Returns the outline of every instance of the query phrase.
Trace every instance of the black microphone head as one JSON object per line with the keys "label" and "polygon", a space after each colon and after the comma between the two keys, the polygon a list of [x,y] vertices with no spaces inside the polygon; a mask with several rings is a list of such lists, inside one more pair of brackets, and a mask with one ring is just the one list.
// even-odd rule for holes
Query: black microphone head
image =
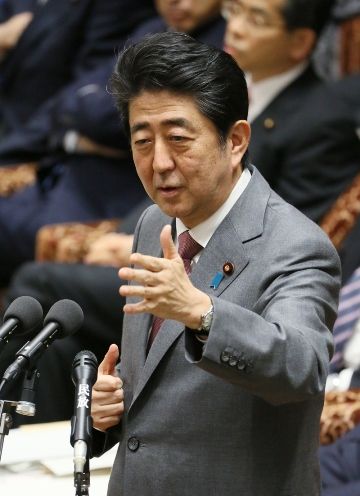
{"label": "black microphone head", "polygon": [[82,377],[87,377],[93,384],[96,380],[98,363],[97,358],[94,353],[88,350],[85,350],[78,352],[73,361],[72,368],[72,379],[74,383]]}
{"label": "black microphone head", "polygon": [[44,325],[51,323],[58,323],[60,328],[59,331],[58,338],[62,338],[74,334],[82,325],[84,318],[83,312],[80,306],[74,301],[68,299],[64,299],[58,301],[51,307],[44,320]]}
{"label": "black microphone head", "polygon": [[42,324],[43,316],[43,310],[39,302],[34,298],[30,296],[21,296],[14,300],[7,309],[4,315],[3,322],[13,317],[19,321],[19,327],[15,334],[19,335],[25,335],[37,329]]}

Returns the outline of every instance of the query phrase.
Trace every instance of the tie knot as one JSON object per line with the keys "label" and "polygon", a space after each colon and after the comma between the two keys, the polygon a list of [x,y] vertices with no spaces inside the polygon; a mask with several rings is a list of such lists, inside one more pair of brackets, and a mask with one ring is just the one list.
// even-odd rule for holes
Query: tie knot
{"label": "tie knot", "polygon": [[180,256],[181,256],[183,260],[192,260],[193,258],[203,247],[192,238],[187,230],[179,235],[178,240],[178,252]]}

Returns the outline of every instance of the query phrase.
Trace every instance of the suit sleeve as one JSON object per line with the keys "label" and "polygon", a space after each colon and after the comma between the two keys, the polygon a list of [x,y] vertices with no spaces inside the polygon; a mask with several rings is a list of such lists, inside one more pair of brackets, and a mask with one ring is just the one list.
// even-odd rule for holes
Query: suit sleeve
{"label": "suit sleeve", "polygon": [[[331,330],[336,314],[339,285],[339,262],[335,251],[321,231],[314,226],[313,234],[304,239],[295,233],[293,241],[290,233],[295,231],[286,223],[281,231],[275,229],[266,242],[273,247],[272,256],[264,261],[259,259],[251,261],[246,269],[251,279],[250,288],[258,286],[255,302],[246,308],[237,302],[236,295],[232,292],[228,301],[226,293],[213,299],[214,315],[208,339],[202,350],[191,329],[186,331],[185,343],[187,360],[201,368],[254,394],[273,404],[281,404],[304,400],[323,391],[328,371],[328,366],[332,351],[332,339]],[[239,279],[238,286],[238,299],[244,290]],[[284,239],[278,237],[283,233]],[[301,234],[301,223],[298,227]],[[277,240],[270,237],[277,236]]]}
{"label": "suit sleeve", "polygon": [[78,56],[79,62],[77,70],[77,77],[85,71],[92,70],[96,68],[109,54],[115,54],[124,44],[138,25],[155,15],[155,11],[152,0],[106,0],[104,8],[104,0],[96,0],[93,5],[85,34],[83,46]]}
{"label": "suit sleeve", "polygon": [[0,23],[5,22],[13,16],[25,12],[31,12],[34,10],[34,6],[35,0],[2,0],[0,3]]}

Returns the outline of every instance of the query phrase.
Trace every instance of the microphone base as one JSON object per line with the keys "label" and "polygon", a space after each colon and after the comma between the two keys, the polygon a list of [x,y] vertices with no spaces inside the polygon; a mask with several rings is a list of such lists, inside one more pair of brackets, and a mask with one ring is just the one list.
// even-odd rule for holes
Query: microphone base
{"label": "microphone base", "polygon": [[36,407],[34,403],[23,401],[19,401],[17,406],[16,409],[16,413],[17,413],[24,416],[35,416],[36,411]]}
{"label": "microphone base", "polygon": [[8,435],[10,429],[12,425],[12,418],[11,414],[12,410],[17,406],[17,402],[12,401],[0,400],[0,462],[1,460],[3,447],[5,435]]}
{"label": "microphone base", "polygon": [[88,472],[84,472],[82,473],[78,473],[74,474],[74,485],[76,489],[76,496],[88,496],[89,494],[88,489],[90,485],[90,473]]}

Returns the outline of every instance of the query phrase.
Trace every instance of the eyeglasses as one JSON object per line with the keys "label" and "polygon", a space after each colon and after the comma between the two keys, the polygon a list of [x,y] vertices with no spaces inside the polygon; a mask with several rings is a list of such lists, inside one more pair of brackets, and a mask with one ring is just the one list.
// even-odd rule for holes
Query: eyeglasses
{"label": "eyeglasses", "polygon": [[284,27],[284,24],[278,21],[272,20],[268,13],[260,9],[252,8],[247,7],[235,0],[224,0],[222,8],[222,14],[224,18],[228,21],[235,17],[240,17],[247,22],[247,24],[253,28],[257,29],[272,28],[279,28]]}

